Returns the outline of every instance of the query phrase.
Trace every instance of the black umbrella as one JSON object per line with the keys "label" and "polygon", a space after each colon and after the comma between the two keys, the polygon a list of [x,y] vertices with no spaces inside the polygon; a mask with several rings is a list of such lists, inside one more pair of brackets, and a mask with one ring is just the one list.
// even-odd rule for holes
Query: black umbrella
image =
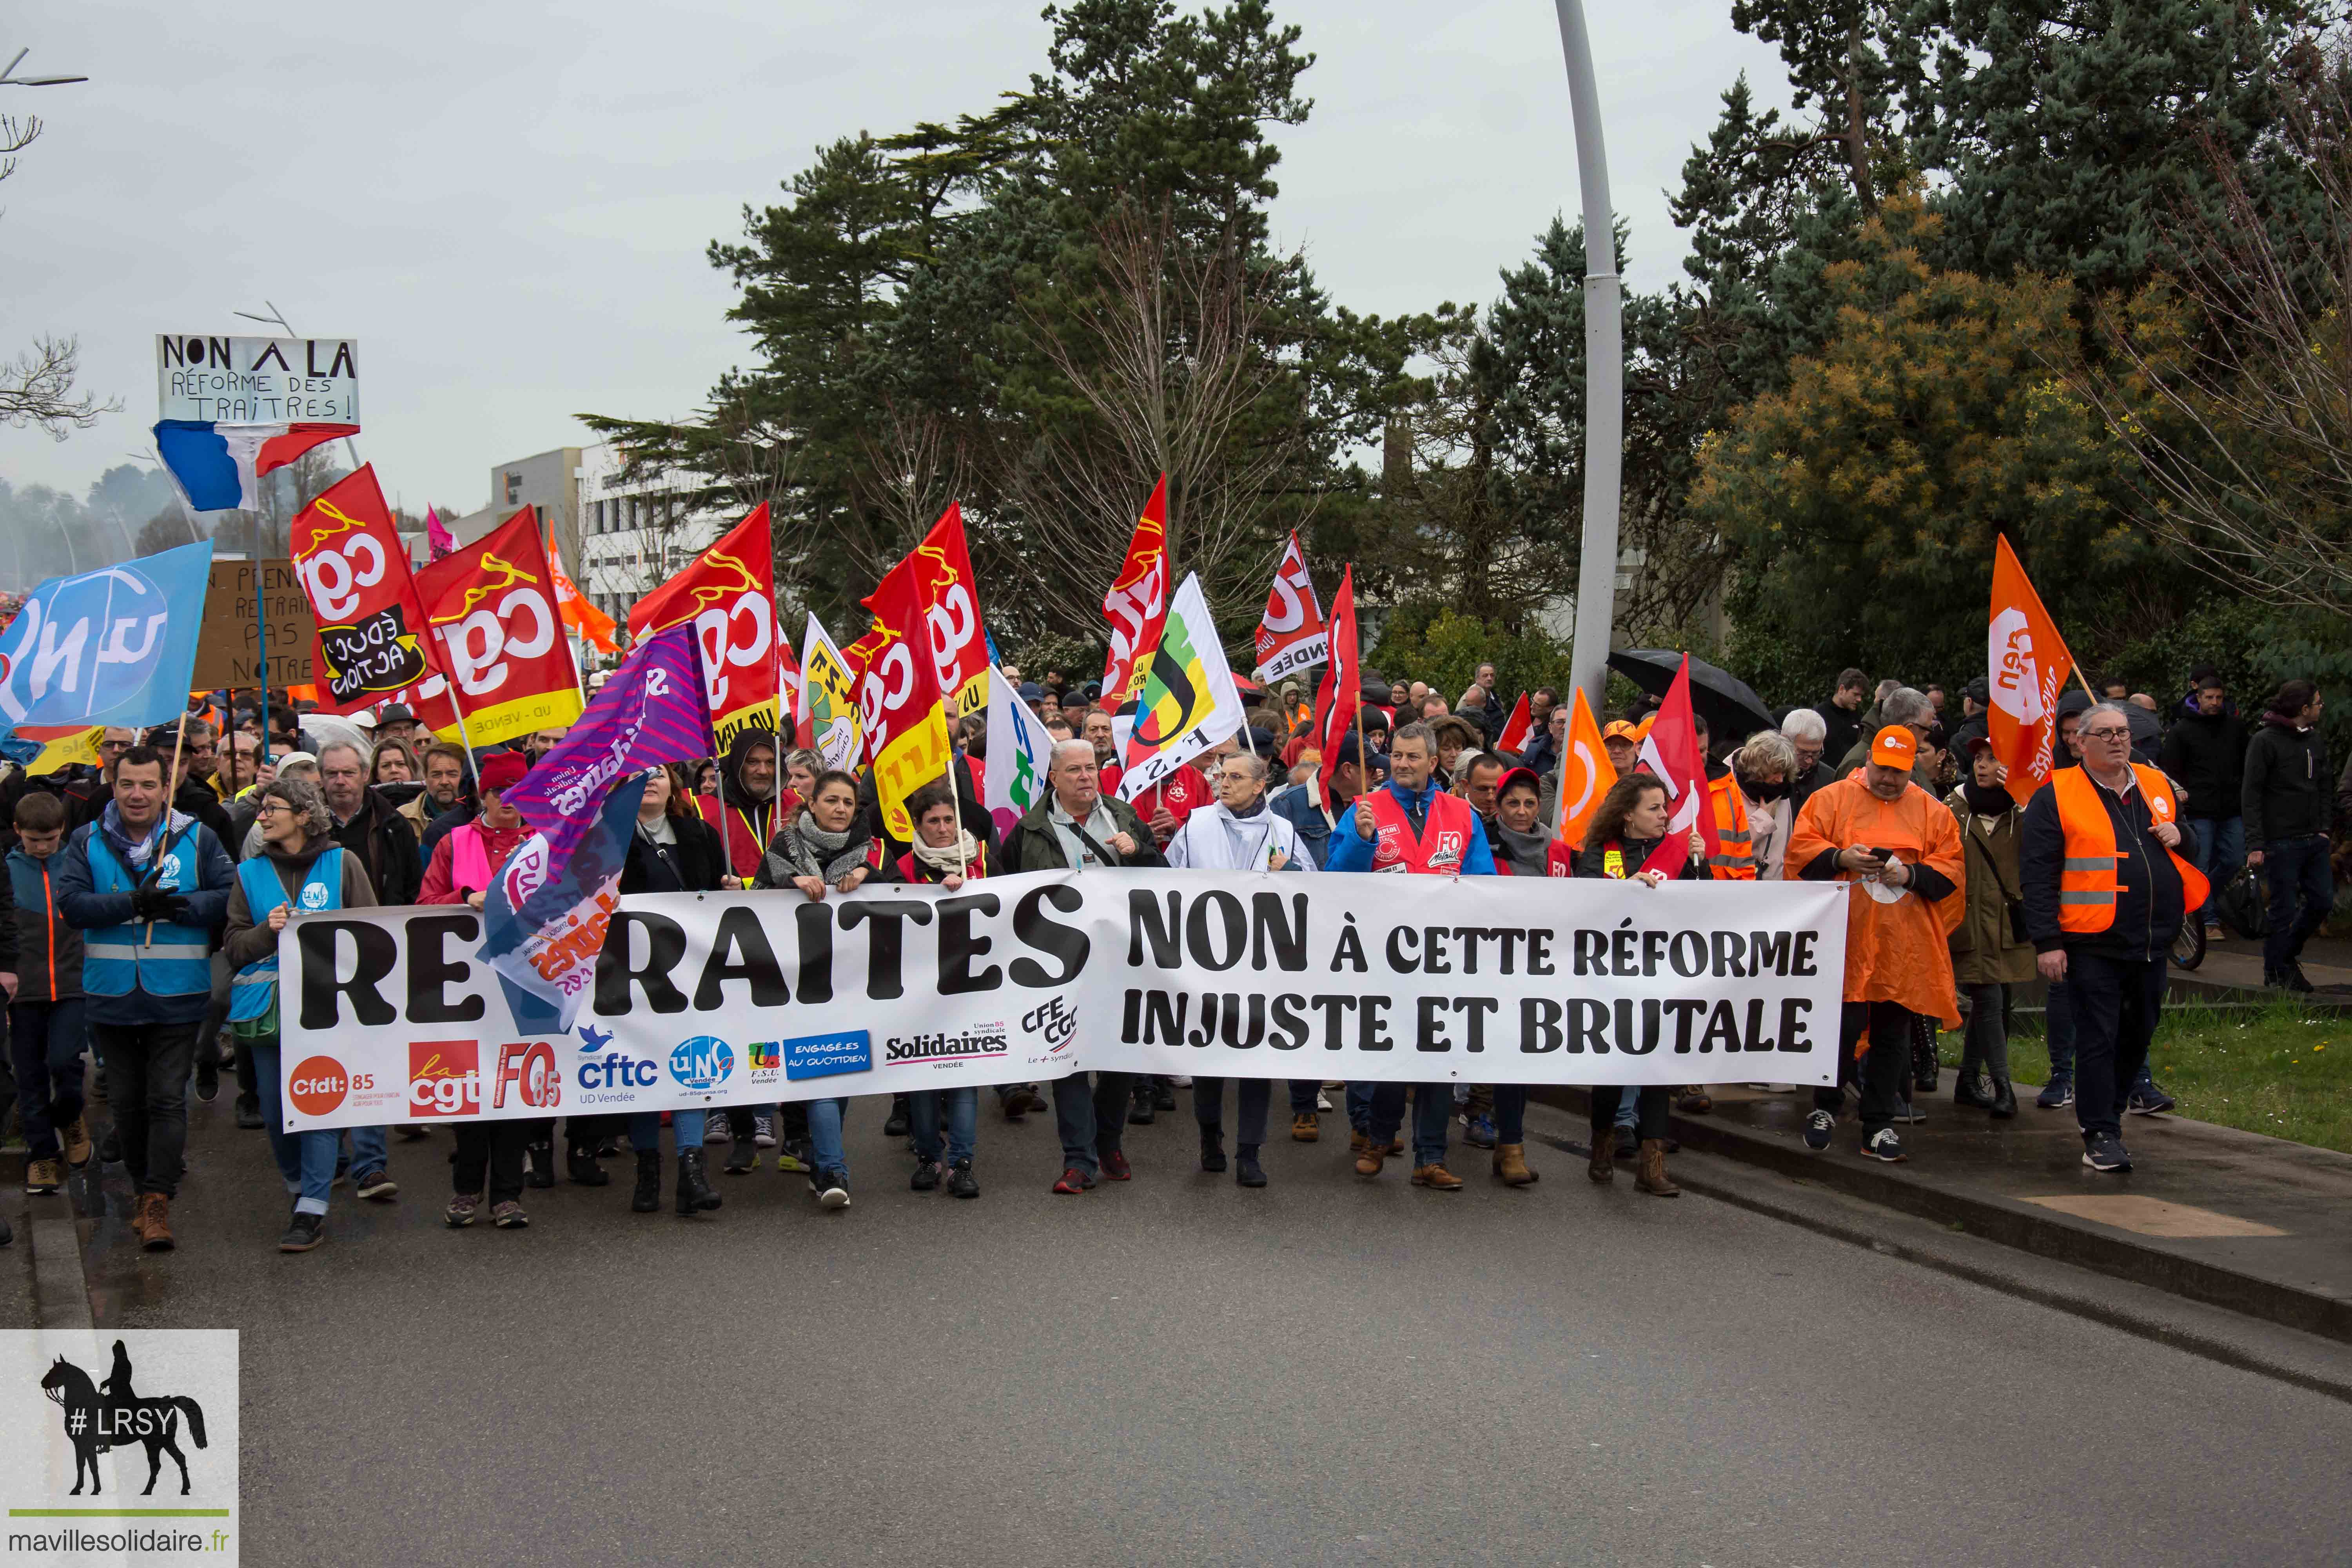
{"label": "black umbrella", "polygon": [[[1714,743],[1735,742],[1758,731],[1775,728],[1769,710],[1749,686],[1718,667],[1692,657],[1689,661],[1691,699],[1696,711],[1706,720]],[[1625,649],[1610,652],[1606,663],[1652,695],[1662,696],[1669,689],[1685,658],[1680,651],[1657,649]]]}

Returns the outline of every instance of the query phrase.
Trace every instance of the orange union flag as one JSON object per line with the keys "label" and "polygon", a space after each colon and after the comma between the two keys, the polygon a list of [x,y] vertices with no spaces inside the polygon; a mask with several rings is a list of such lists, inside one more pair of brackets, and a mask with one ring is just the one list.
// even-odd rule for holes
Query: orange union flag
{"label": "orange union flag", "polygon": [[1572,851],[1580,850],[1591,816],[1618,778],[1581,687],[1575,689],[1566,749],[1559,761],[1559,782],[1555,837]]}
{"label": "orange union flag", "polygon": [[2074,668],[2073,658],[2005,536],[1998,538],[1990,602],[1988,642],[1990,707],[1986,717],[1994,755],[2009,768],[2005,788],[2021,805],[2050,778],[2056,728],[2055,703]]}

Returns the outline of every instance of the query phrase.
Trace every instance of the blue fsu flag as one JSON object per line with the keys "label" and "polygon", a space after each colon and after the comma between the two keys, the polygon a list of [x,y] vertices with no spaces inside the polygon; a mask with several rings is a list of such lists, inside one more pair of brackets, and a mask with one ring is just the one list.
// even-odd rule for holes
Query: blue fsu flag
{"label": "blue fsu flag", "polygon": [[617,888],[646,786],[645,771],[666,763],[698,761],[717,750],[704,696],[703,665],[695,626],[687,621],[640,642],[563,740],[504,795],[537,830],[509,857],[485,894],[482,958],[499,975],[519,1026],[542,1034],[569,1031],[593,984],[595,966],[619,897]]}
{"label": "blue fsu flag", "polygon": [[209,540],[85,573],[51,579],[34,588],[17,615],[0,634],[0,753],[26,763],[37,757],[45,742],[15,732],[21,729],[79,729],[103,725],[138,727],[171,721],[185,710],[206,595],[213,546]]}

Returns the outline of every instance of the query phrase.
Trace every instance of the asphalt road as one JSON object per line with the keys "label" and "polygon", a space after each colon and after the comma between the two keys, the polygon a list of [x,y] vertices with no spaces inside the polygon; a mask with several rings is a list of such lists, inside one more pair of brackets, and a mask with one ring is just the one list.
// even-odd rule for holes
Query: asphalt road
{"label": "asphalt road", "polygon": [[853,1207],[820,1214],[799,1177],[724,1178],[725,1209],[701,1221],[627,1213],[626,1184],[530,1194],[530,1231],[445,1230],[447,1138],[394,1148],[398,1205],[360,1205],[339,1188],[327,1246],[304,1257],[274,1252],[285,1209],[258,1134],[233,1131],[227,1096],[196,1111],[175,1255],[142,1258],[103,1226],[88,1258],[99,1325],[242,1329],[246,1563],[1209,1563],[2104,1564],[2342,1563],[2352,1552],[2352,1407],[1696,1195],[1668,1203],[1586,1183],[1575,1157],[1538,1147],[1539,1186],[1513,1193],[1464,1157],[1468,1189],[1447,1196],[1349,1173],[1343,1139],[1270,1144],[1268,1189],[1197,1173],[1189,1115],[1129,1131],[1137,1181],[1057,1198],[1050,1116],[1013,1129],[983,1113],[977,1203],[908,1192],[908,1159],[880,1138],[881,1101],[852,1102]]}

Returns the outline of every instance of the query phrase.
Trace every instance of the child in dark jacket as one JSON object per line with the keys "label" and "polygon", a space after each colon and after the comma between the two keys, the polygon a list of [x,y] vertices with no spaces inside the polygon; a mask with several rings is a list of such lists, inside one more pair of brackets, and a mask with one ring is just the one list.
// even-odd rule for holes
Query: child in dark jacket
{"label": "child in dark jacket", "polygon": [[0,921],[0,986],[11,977],[8,1040],[19,1116],[27,1145],[26,1191],[33,1194],[56,1194],[64,1184],[62,1163],[79,1169],[91,1155],[84,1110],[82,1054],[87,1038],[81,985],[83,935],[65,919],[58,897],[52,859],[64,842],[67,805],[57,795],[35,790],[19,797],[13,813],[18,845],[7,854],[0,896],[13,904],[12,917]]}

